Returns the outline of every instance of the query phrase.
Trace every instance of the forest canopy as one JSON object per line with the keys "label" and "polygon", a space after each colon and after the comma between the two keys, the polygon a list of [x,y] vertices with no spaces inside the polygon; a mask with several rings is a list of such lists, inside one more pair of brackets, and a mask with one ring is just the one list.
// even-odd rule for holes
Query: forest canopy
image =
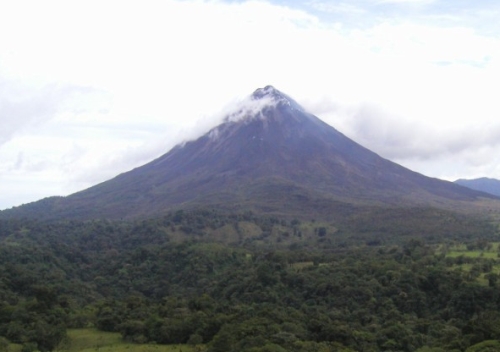
{"label": "forest canopy", "polygon": [[[6,341],[23,344],[26,350],[52,351],[65,340],[67,329],[89,327],[121,333],[124,340],[136,343],[181,344],[199,345],[210,352],[228,351],[465,351],[480,350],[494,344],[490,340],[500,339],[500,314],[498,232],[490,222],[447,214],[447,218],[437,217],[448,226],[434,232],[430,224],[410,229],[412,223],[398,226],[405,214],[395,214],[393,223],[380,216],[372,218],[372,231],[368,230],[369,215],[359,216],[343,223],[330,223],[257,216],[253,214],[221,214],[211,211],[186,212],[178,211],[159,218],[128,222],[107,220],[43,222],[32,220],[0,220],[0,336]],[[430,212],[420,210],[423,219],[432,217]]]}

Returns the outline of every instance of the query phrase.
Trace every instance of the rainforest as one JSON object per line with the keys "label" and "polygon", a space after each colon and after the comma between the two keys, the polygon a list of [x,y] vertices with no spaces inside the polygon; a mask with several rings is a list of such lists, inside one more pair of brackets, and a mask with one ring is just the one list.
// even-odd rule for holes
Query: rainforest
{"label": "rainforest", "polygon": [[[177,211],[157,218],[129,221],[90,220],[43,221],[24,219],[0,220],[0,351],[75,351],[74,336],[90,330],[96,335],[114,333],[122,343],[130,343],[138,350],[142,346],[178,345],[181,350],[214,352],[235,351],[491,351],[500,349],[500,281],[499,235],[497,226],[490,220],[427,209],[400,209],[389,216],[356,216],[340,224],[314,220],[283,219],[250,213],[220,213],[213,210]],[[421,223],[437,218],[445,220],[438,226],[426,229]]]}

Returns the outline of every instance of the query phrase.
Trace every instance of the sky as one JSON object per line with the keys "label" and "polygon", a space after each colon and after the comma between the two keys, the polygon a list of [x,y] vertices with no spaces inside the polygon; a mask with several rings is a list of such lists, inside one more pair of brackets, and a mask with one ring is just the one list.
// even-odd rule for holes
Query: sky
{"label": "sky", "polygon": [[384,157],[425,175],[447,180],[482,177],[500,178],[500,2],[493,0],[366,0],[334,1],[312,0],[299,1],[107,0],[0,1],[0,210],[50,196],[70,194],[104,181],[155,159],[177,144],[201,135],[221,121],[224,111],[262,86],[272,85],[293,98],[306,109],[357,142]]}

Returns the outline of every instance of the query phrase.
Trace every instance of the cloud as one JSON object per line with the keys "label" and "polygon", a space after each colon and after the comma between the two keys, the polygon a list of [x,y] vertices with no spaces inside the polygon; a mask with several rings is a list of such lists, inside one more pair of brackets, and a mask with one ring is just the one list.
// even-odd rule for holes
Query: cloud
{"label": "cloud", "polygon": [[[0,32],[10,35],[0,35],[0,117],[3,126],[0,132],[0,194],[17,179],[33,189],[33,196],[40,196],[38,184],[43,182],[48,193],[65,194],[138,166],[166,152],[176,143],[199,136],[222,121],[228,101],[238,102],[257,88],[272,84],[347,135],[385,156],[410,163],[426,174],[441,175],[444,168],[467,173],[472,162],[482,162],[489,176],[500,177],[500,173],[484,155],[500,153],[495,141],[498,115],[498,78],[500,74],[500,40],[496,18],[499,5],[480,3],[405,2],[400,3],[365,0],[331,3],[316,0],[305,4],[289,3],[285,6],[259,1],[244,2],[152,0],[142,2],[100,1],[71,2],[52,0],[42,2],[22,0],[0,4]],[[472,150],[482,155],[474,160]]]}
{"label": "cloud", "polygon": [[125,172],[151,161],[170,150],[178,140],[176,129],[163,131],[159,134],[153,130],[138,130],[131,126],[114,134],[114,139],[96,139],[91,141],[89,145],[73,144],[72,148],[61,158],[64,164],[60,166],[66,177],[65,190],[72,191],[82,189],[114,177],[120,173]]}
{"label": "cloud", "polygon": [[249,117],[257,117],[262,118],[263,116],[261,112],[264,108],[276,106],[279,101],[271,96],[267,95],[260,98],[256,100],[253,96],[249,96],[241,101],[238,102],[233,106],[226,107],[221,113],[224,117],[225,121],[232,122],[237,122]]}
{"label": "cloud", "polygon": [[0,120],[2,124],[2,128],[0,132],[0,147],[16,135],[16,134],[35,129],[44,123],[55,117],[57,113],[69,109],[75,109],[76,107],[70,107],[70,100],[78,95],[87,94],[91,93],[92,89],[83,87],[67,86],[61,86],[54,84],[45,85],[39,88],[34,88],[29,86],[25,86],[21,83],[10,81],[0,77]]}
{"label": "cloud", "polygon": [[315,9],[319,11],[328,13],[337,14],[355,14],[353,15],[365,14],[367,11],[362,7],[358,5],[355,5],[351,3],[341,2],[334,2],[336,3],[314,0],[316,1],[311,1],[307,4]]}
{"label": "cloud", "polygon": [[40,90],[22,90],[18,85],[0,78],[0,117],[2,124],[2,128],[0,132],[0,146],[9,140],[14,135],[18,132],[26,128],[43,122],[51,118],[57,110],[56,103],[58,93],[51,87],[46,87]]}
{"label": "cloud", "polygon": [[410,121],[382,109],[378,106],[366,104],[361,106],[353,107],[335,108],[334,117],[328,120],[336,120],[341,126],[341,130],[351,138],[368,148],[391,160],[406,161],[414,160],[427,161],[453,156],[468,156],[471,165],[485,163],[487,159],[470,157],[471,155],[480,154],[486,150],[494,150],[500,147],[500,122],[481,123],[464,126],[457,126],[453,124],[437,127],[423,121]]}
{"label": "cloud", "polygon": [[434,3],[438,0],[377,0],[376,3],[381,4],[429,4]]}

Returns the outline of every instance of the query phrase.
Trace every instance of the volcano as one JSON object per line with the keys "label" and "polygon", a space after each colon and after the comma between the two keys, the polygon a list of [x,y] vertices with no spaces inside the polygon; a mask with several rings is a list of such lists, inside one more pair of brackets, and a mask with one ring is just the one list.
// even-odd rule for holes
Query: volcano
{"label": "volcano", "polygon": [[444,208],[457,208],[457,204],[470,204],[477,200],[496,197],[445,181],[424,176],[383,158],[353,141],[303,108],[290,97],[270,85],[256,91],[227,115],[222,123],[197,139],[178,145],[156,160],[102,183],[66,197],[53,197],[2,212],[1,216],[35,216],[43,218],[128,218],[152,216],[171,210],[208,207],[232,211],[250,210],[254,212],[295,216],[336,213],[360,206],[430,206]]}

